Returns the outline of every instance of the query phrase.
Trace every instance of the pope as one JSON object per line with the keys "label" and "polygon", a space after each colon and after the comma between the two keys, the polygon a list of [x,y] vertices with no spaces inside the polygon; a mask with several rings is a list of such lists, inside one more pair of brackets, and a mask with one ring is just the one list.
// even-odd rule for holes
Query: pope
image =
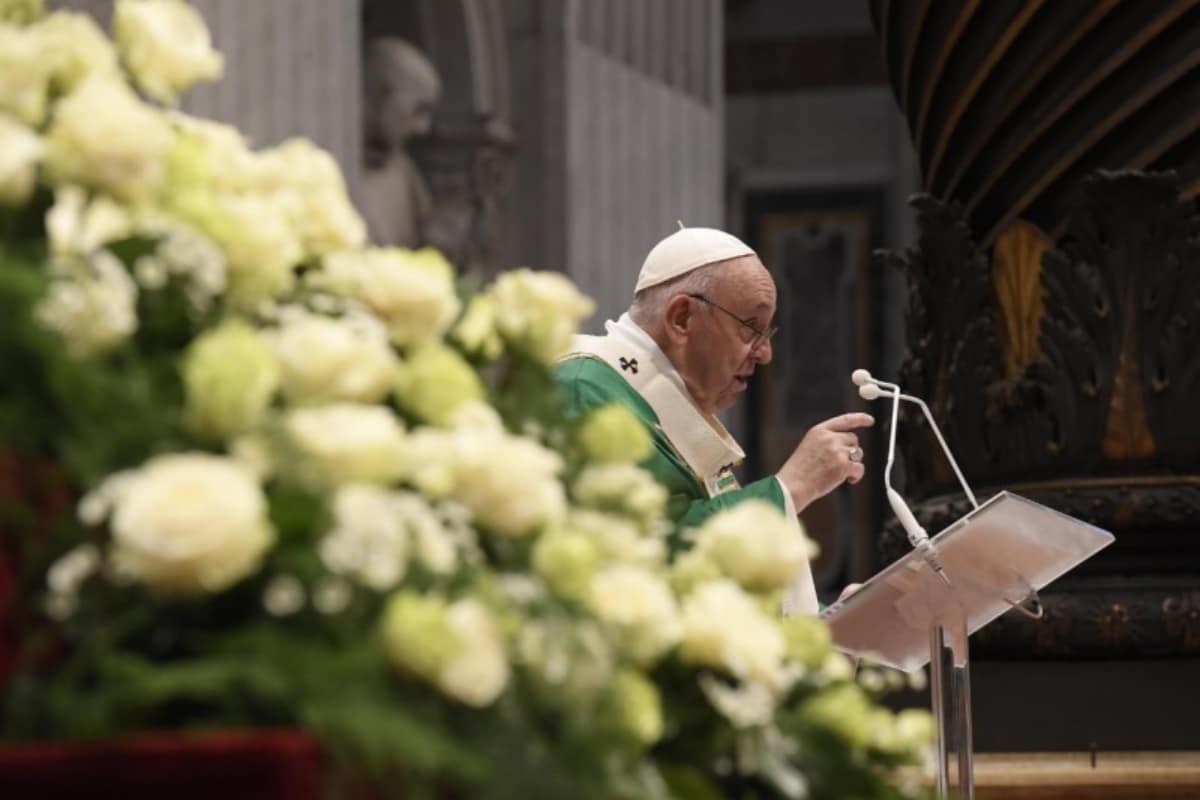
{"label": "pope", "polygon": [[[753,497],[768,501],[796,523],[798,537],[802,534],[795,516],[805,508],[843,483],[855,484],[863,477],[862,449],[855,431],[874,424],[871,415],[849,412],[811,427],[779,471],[741,487],[732,470],[745,458],[742,450],[716,416],[733,405],[759,365],[771,362],[776,304],[775,282],[755,252],[739,239],[721,230],[682,227],[652,248],[641,267],[630,308],[615,321],[606,322],[606,336],[577,336],[573,350],[555,367],[555,376],[564,391],[568,413],[577,416],[617,402],[632,411],[651,433],[655,450],[643,465],[669,490],[668,516],[682,527],[696,526],[718,511]],[[803,570],[787,595],[784,611],[816,612],[818,605],[810,569]]]}

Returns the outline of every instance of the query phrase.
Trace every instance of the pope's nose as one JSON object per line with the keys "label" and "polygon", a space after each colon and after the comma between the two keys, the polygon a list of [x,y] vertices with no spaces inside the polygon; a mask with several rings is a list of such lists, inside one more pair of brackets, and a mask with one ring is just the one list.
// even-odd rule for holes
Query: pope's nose
{"label": "pope's nose", "polygon": [[773,354],[772,344],[770,339],[765,338],[757,344],[751,354],[752,358],[758,363],[763,364],[767,364],[772,360]]}

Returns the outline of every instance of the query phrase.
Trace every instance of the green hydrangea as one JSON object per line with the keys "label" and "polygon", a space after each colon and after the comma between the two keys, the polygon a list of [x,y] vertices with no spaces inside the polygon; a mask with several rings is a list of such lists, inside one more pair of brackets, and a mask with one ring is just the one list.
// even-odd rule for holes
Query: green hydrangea
{"label": "green hydrangea", "polygon": [[555,529],[542,535],[535,546],[532,557],[532,564],[536,572],[543,577],[556,592],[564,597],[582,598],[586,595],[591,579],[601,564],[601,553],[597,546],[587,534],[572,529]]}
{"label": "green hydrangea", "polygon": [[612,689],[612,701],[609,712],[617,730],[639,745],[650,746],[657,742],[663,734],[663,714],[660,694],[657,687],[641,673],[633,670],[622,670],[616,675]]}
{"label": "green hydrangea", "polygon": [[26,25],[42,17],[44,10],[43,0],[0,0],[0,23],[15,25]]}
{"label": "green hydrangea", "polygon": [[464,405],[485,399],[485,389],[474,369],[453,349],[439,344],[428,344],[417,348],[397,372],[394,393],[397,404],[423,421],[442,427],[450,426],[455,415]]}
{"label": "green hydrangea", "polygon": [[444,600],[410,591],[401,591],[390,599],[383,615],[381,632],[386,653],[393,666],[402,671],[433,681],[441,671],[463,648],[453,629]]}
{"label": "green hydrangea", "polygon": [[578,432],[579,442],[585,453],[591,460],[603,462],[641,462],[651,455],[652,441],[641,421],[623,405],[612,404],[593,412],[585,419]]}
{"label": "green hydrangea", "polygon": [[201,435],[214,439],[227,439],[252,427],[260,418],[272,400],[280,381],[279,367],[269,347],[252,326],[242,320],[230,320],[197,338],[188,349],[183,361],[182,372],[185,394],[185,419],[190,428]]}

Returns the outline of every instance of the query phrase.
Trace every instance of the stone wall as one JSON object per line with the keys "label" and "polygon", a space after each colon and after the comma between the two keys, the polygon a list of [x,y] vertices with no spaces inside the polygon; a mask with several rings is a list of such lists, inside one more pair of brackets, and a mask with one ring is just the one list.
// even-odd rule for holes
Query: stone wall
{"label": "stone wall", "polygon": [[518,189],[525,246],[520,259],[534,266],[563,269],[597,302],[598,312],[588,326],[594,330],[628,306],[636,276],[647,251],[682,222],[692,226],[722,226],[723,136],[721,73],[722,4],[716,0],[617,0],[601,3],[572,0],[526,0],[513,3],[514,114],[518,145]]}
{"label": "stone wall", "polygon": [[358,0],[253,0],[192,0],[208,22],[216,46],[225,56],[225,78],[218,83],[196,87],[184,100],[185,111],[238,125],[256,147],[269,146],[291,136],[307,136],[331,152],[342,166],[348,182],[353,184],[361,164],[361,105],[360,12]]}

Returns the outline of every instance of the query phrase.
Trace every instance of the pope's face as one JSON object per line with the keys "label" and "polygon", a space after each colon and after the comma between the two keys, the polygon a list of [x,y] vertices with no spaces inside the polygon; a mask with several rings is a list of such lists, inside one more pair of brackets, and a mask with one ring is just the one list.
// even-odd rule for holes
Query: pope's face
{"label": "pope's face", "polygon": [[683,349],[680,372],[691,394],[705,413],[716,413],[730,408],[745,389],[756,368],[771,361],[772,355],[770,339],[761,335],[773,326],[776,307],[776,288],[770,274],[756,256],[746,256],[734,260],[723,271],[721,278],[702,298],[691,298],[696,318]]}

